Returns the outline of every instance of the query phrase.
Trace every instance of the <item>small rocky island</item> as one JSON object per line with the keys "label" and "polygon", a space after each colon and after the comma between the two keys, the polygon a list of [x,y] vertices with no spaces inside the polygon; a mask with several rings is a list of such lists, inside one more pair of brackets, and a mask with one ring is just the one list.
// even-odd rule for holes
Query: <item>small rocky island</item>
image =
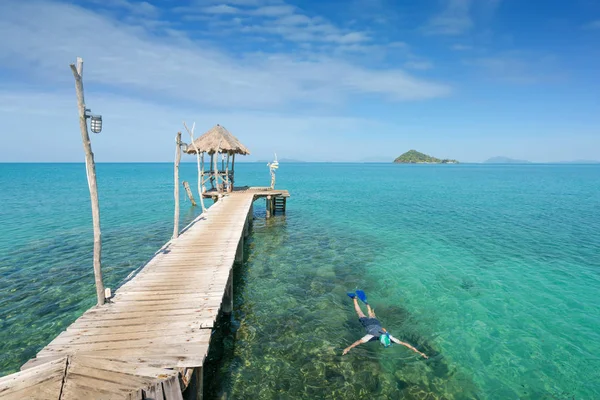
{"label": "small rocky island", "polygon": [[440,164],[456,164],[460,163],[456,160],[450,159],[439,159],[419,152],[415,150],[411,150],[401,155],[394,160],[394,163],[408,163],[412,164],[417,163]]}

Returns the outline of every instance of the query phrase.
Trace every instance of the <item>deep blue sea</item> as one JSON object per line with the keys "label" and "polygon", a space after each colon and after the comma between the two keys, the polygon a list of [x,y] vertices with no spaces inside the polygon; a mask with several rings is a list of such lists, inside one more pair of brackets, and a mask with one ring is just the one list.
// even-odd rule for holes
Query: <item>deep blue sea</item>
{"label": "deep blue sea", "polygon": [[[423,165],[282,163],[277,176],[277,187],[291,190],[287,215],[265,220],[264,202],[256,202],[253,232],[247,243],[247,261],[235,270],[235,312],[231,320],[220,320],[209,359],[206,388],[208,398],[226,399],[381,399],[600,399],[600,165]],[[90,204],[84,164],[0,164],[0,375],[12,373],[95,302],[92,267],[92,230]],[[103,240],[103,272],[106,286],[115,288],[129,273],[147,261],[173,233],[173,172],[171,164],[98,164],[97,169]],[[342,357],[342,350],[365,334],[345,292],[363,288],[383,325],[397,338],[411,343],[431,357],[424,361],[400,345],[385,349],[377,343],[363,344]],[[235,165],[237,185],[269,185],[268,167],[261,163],[240,163]],[[182,227],[199,213],[182,194]],[[196,164],[185,163],[181,173],[195,191]]]}

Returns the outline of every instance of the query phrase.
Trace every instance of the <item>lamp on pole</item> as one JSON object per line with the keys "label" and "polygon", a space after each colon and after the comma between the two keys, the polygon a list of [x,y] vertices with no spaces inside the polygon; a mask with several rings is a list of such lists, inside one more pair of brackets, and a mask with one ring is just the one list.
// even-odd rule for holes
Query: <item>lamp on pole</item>
{"label": "lamp on pole", "polygon": [[87,119],[91,118],[91,131],[98,134],[102,128],[102,116],[89,114],[89,110],[85,106],[82,76],[83,72],[83,59],[78,57],[77,64],[69,64],[75,79],[76,92],[78,103],[79,119],[83,145],[85,153],[87,179],[90,192],[94,238],[94,244],[93,265],[98,305],[103,305],[106,300],[106,295],[102,278],[101,263],[101,236],[99,206],[96,177],[94,157],[88,132]]}

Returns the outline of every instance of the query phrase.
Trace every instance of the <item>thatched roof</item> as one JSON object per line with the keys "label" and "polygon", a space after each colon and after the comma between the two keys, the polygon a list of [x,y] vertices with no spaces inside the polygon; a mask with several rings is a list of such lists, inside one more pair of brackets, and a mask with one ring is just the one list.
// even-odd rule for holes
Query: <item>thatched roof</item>
{"label": "thatched roof", "polygon": [[[222,153],[234,154],[249,155],[250,151],[234,136],[226,129],[220,125],[216,125],[204,134],[193,141],[200,152],[204,152],[211,154],[218,151]],[[194,146],[190,144],[187,150],[187,154],[195,154],[196,152]]]}

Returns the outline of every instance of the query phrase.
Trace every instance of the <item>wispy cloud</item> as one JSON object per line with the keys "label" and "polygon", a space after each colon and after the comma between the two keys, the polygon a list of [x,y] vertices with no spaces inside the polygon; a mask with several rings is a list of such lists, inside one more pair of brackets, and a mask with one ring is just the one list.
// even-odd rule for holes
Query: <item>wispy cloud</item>
{"label": "wispy cloud", "polygon": [[470,15],[470,9],[473,0],[446,0],[446,5],[442,12],[432,17],[423,29],[426,34],[435,35],[458,35],[463,33],[468,30],[474,25]]}
{"label": "wispy cloud", "polygon": [[473,48],[471,45],[456,44],[451,46],[451,49],[455,51],[465,51],[472,50]]}
{"label": "wispy cloud", "polygon": [[[341,104],[349,97],[364,94],[374,94],[391,101],[428,99],[448,95],[451,90],[447,85],[418,78],[400,69],[372,69],[338,58],[314,54],[309,57],[285,53],[243,53],[231,55],[209,42],[196,43],[182,32],[171,29],[169,36],[155,34],[141,26],[132,26],[76,6],[51,2],[3,2],[0,8],[0,36],[15,38],[0,42],[0,64],[5,68],[19,70],[22,75],[44,82],[70,83],[67,64],[80,54],[87,61],[86,82],[110,91],[134,93],[170,101],[184,101],[215,108],[282,109],[299,104],[316,106],[326,104],[334,105]],[[364,40],[359,34],[341,33],[328,25],[316,25],[309,35],[320,35],[338,43],[352,44]]]}
{"label": "wispy cloud", "polygon": [[534,84],[558,80],[564,78],[556,73],[556,56],[545,54],[530,54],[522,52],[509,52],[507,53],[473,59],[465,61],[465,64],[479,69],[487,79],[515,84]]}
{"label": "wispy cloud", "polygon": [[404,62],[404,67],[408,69],[421,70],[428,70],[433,68],[433,64],[431,62],[427,61],[409,61],[405,63]]}
{"label": "wispy cloud", "polygon": [[241,12],[241,10],[235,7],[230,6],[225,4],[218,4],[220,5],[216,5],[205,7],[201,10],[205,13],[210,14],[237,14]]}
{"label": "wispy cloud", "polygon": [[596,30],[600,29],[600,19],[598,19],[590,22],[584,25],[583,28],[589,30]]}
{"label": "wispy cloud", "polygon": [[[340,45],[348,45],[368,42],[371,38],[368,33],[356,30],[340,28],[323,17],[317,16],[308,17],[300,8],[281,1],[275,4],[269,1],[262,2],[256,1],[237,0],[236,7],[226,4],[220,4],[208,6],[204,3],[196,3],[203,5],[195,7],[177,7],[176,11],[185,12],[187,20],[206,20],[212,24],[222,26],[227,22],[234,22],[228,29],[236,33],[275,36],[288,41],[298,43],[336,43]],[[204,17],[207,13],[218,18],[213,20]]]}
{"label": "wispy cloud", "polygon": [[[281,113],[270,112],[261,113],[251,112],[211,111],[188,104],[173,106],[157,105],[148,101],[121,96],[105,95],[92,92],[87,99],[94,112],[103,114],[104,126],[102,134],[94,135],[92,139],[97,162],[126,161],[131,162],[172,161],[171,147],[176,131],[181,128],[182,120],[195,121],[199,133],[219,123],[236,135],[252,150],[251,160],[269,157],[276,151],[280,156],[311,161],[349,161],[361,155],[365,143],[361,140],[352,141],[351,137],[362,137],[361,133],[371,130],[394,132],[399,128],[374,120],[355,117],[302,115],[297,112]],[[23,92],[16,94],[0,90],[0,132],[14,132],[10,135],[0,135],[0,158],[3,162],[44,161],[54,162],[59,161],[82,162],[82,154],[74,90],[64,93]],[[35,126],[44,125],[50,130],[30,132],[28,137],[39,145],[29,148],[25,155],[21,150],[24,137],[16,133],[23,131],[23,120]],[[330,149],[335,147],[340,135],[352,136],[345,141],[348,152],[331,153]],[[273,132],[277,132],[278,138],[275,144],[272,138]],[[318,140],[322,145],[315,148],[313,143]],[[131,152],[132,147],[141,151]]]}
{"label": "wispy cloud", "polygon": [[478,23],[481,25],[487,25],[496,12],[502,1],[500,0],[443,0],[443,8],[438,13],[431,17],[427,23],[422,28],[422,32],[428,35],[442,35],[455,36],[465,34],[474,28]]}
{"label": "wispy cloud", "polygon": [[259,16],[275,17],[291,15],[295,13],[296,8],[292,6],[288,5],[275,5],[271,6],[265,6],[257,8],[251,11],[251,14]]}
{"label": "wispy cloud", "polygon": [[160,12],[159,8],[145,1],[114,0],[83,0],[87,3],[95,5],[97,7],[122,10],[131,15],[148,18],[155,18],[159,16]]}

